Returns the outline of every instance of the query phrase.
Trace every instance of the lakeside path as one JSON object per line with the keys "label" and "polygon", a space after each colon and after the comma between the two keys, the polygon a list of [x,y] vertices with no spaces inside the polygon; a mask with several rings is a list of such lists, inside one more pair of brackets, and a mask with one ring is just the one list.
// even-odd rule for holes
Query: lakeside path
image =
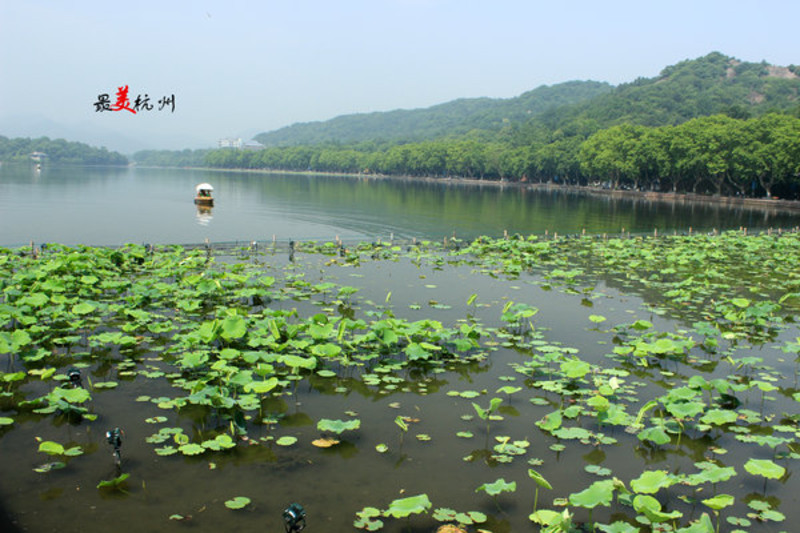
{"label": "lakeside path", "polygon": [[605,189],[598,187],[566,185],[551,183],[541,183],[513,182],[498,180],[486,180],[470,178],[444,178],[355,173],[336,173],[316,171],[295,171],[260,169],[230,169],[203,167],[150,167],[144,166],[140,168],[173,168],[219,172],[234,172],[252,174],[291,174],[298,175],[339,177],[363,179],[408,181],[433,183],[449,185],[464,185],[551,191],[563,191],[603,197],[620,198],[681,205],[700,204],[711,204],[734,208],[743,208],[771,212],[785,212],[800,213],[800,201],[780,199],[706,195],[691,193],[674,193],[613,189]]}

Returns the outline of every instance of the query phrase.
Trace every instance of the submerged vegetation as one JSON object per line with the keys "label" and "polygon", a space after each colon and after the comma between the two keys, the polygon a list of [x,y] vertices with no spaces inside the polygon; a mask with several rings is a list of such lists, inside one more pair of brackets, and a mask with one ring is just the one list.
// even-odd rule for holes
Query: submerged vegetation
{"label": "submerged vegetation", "polygon": [[[225,472],[258,469],[260,479],[282,484],[288,499],[316,493],[297,480],[313,479],[327,495],[309,507],[309,523],[328,521],[370,531],[436,527],[439,522],[488,531],[664,531],[712,533],[725,524],[744,532],[800,517],[788,503],[796,491],[800,342],[796,321],[800,305],[800,233],[773,232],[756,235],[730,233],[696,236],[546,239],[535,236],[405,244],[364,243],[348,247],[335,243],[296,243],[289,261],[285,250],[245,248],[216,256],[211,249],[123,247],[118,249],[50,245],[39,251],[1,250],[0,263],[0,444],[33,441],[1,474],[21,485],[80,478],[92,463],[111,463],[93,436],[126,422],[120,471],[97,474],[95,498],[122,498],[133,514],[165,502],[141,495],[155,493],[156,482],[141,478],[146,465],[204,477],[183,496],[203,502],[203,482],[221,487],[213,509],[235,509],[224,520],[245,520],[267,509],[276,495],[242,489]],[[207,504],[197,503],[192,514],[177,504],[153,520],[202,520]],[[470,281],[450,293],[433,296],[456,272]],[[104,506],[105,500],[88,499],[79,505]],[[407,293],[411,279],[424,285]],[[42,466],[42,455],[58,459]]]}

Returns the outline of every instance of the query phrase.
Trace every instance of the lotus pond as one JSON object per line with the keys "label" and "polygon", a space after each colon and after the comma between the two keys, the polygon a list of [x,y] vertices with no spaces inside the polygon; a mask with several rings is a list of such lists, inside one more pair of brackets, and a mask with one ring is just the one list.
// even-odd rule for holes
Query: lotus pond
{"label": "lotus pond", "polygon": [[800,354],[800,233],[726,234],[717,235],[550,239],[535,237],[396,244],[298,243],[290,250],[263,246],[224,250],[129,246],[114,249],[50,245],[41,250],[0,250],[0,498],[17,527],[25,531],[282,531],[282,513],[293,501],[305,507],[309,531],[432,531],[447,523],[468,531],[683,531],[791,531],[798,522],[798,366]]}

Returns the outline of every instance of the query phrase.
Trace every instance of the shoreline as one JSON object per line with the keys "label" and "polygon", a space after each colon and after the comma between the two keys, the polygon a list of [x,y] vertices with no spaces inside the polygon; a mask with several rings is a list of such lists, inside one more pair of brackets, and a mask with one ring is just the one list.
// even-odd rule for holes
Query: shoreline
{"label": "shoreline", "polygon": [[600,197],[639,200],[669,204],[711,204],[731,208],[743,208],[771,212],[779,211],[800,213],[800,201],[779,199],[705,195],[693,193],[675,193],[652,191],[642,191],[615,189],[605,189],[587,186],[564,185],[553,183],[538,183],[515,182],[458,177],[449,177],[445,178],[374,174],[313,171],[293,171],[262,169],[227,169],[204,167],[152,167],[144,166],[140,168],[169,168],[218,172],[234,172],[246,174],[285,174],[383,180],[411,181],[451,185],[487,186],[505,188],[518,188],[522,190],[559,191],[577,193]]}

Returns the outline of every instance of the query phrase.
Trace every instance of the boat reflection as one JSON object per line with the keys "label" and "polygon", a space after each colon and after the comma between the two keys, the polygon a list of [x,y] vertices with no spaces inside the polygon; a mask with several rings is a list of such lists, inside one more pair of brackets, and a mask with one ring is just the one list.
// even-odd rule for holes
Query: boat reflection
{"label": "boat reflection", "polygon": [[204,226],[208,226],[211,222],[213,218],[212,212],[213,208],[209,206],[197,205],[196,208],[196,218],[198,224]]}

